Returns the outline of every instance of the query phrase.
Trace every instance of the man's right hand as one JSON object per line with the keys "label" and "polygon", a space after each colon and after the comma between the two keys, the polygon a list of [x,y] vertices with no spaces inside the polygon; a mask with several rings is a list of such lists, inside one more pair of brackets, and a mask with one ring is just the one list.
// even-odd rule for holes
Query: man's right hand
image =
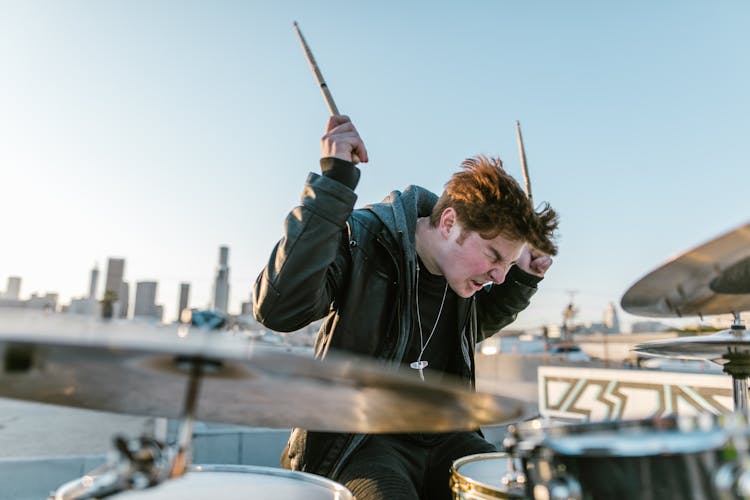
{"label": "man's right hand", "polygon": [[321,139],[321,158],[333,157],[348,161],[353,163],[353,154],[356,155],[361,162],[368,162],[368,155],[364,144],[356,129],[348,116],[342,115],[335,115],[329,117],[326,128],[326,133]]}

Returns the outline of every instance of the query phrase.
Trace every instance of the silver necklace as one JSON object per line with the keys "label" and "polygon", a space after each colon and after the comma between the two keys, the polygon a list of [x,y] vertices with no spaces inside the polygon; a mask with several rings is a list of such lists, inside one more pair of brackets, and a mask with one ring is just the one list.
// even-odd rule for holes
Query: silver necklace
{"label": "silver necklace", "polygon": [[419,277],[420,267],[417,261],[416,286],[416,298],[417,316],[420,339],[420,351],[417,360],[411,363],[410,367],[416,370],[419,370],[421,380],[424,381],[424,375],[423,371],[430,363],[426,360],[422,360],[422,356],[425,350],[432,338],[436,330],[442,312],[446,297],[448,285],[446,280],[445,287],[438,314],[432,329],[425,343],[423,340],[423,336],[420,311],[419,302]]}

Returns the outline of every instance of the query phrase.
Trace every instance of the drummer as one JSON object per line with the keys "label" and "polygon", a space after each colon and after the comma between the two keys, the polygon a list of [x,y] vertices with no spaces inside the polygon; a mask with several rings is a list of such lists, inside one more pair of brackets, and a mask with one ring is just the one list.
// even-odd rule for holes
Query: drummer
{"label": "drummer", "polygon": [[[354,210],[359,172],[352,155],[367,163],[368,153],[354,125],[347,116],[331,116],[321,143],[321,174],[309,173],[300,204],[285,219],[284,232],[254,286],[254,313],[258,321],[276,331],[293,331],[326,316],[316,341],[316,356],[323,357],[329,348],[345,350],[401,365],[403,370],[433,382],[446,373],[462,377],[470,387],[474,385],[474,345],[514,321],[517,313],[527,307],[558,249],[552,239],[558,224],[557,214],[546,204],[536,212],[517,182],[503,170],[501,160],[479,156],[467,159],[449,180],[441,197],[415,185],[391,193],[384,201]],[[470,454],[497,451],[478,431],[425,434],[360,435],[314,432],[294,428],[281,458],[283,467],[320,474],[346,485],[359,500],[381,499],[450,498],[449,472],[452,461]]]}

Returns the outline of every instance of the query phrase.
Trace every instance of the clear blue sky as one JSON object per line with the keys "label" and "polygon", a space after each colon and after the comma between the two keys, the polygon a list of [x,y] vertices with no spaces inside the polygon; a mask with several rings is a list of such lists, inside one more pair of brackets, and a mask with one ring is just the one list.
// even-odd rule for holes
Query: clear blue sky
{"label": "clear blue sky", "polygon": [[281,232],[282,217],[297,203],[306,172],[316,169],[327,110],[291,27],[298,20],[342,112],[352,116],[369,148],[371,163],[363,166],[358,205],[379,200],[390,191],[415,183],[438,191],[463,158],[479,153],[502,156],[509,171],[521,179],[513,123],[521,121],[535,201],[548,200],[561,214],[560,253],[532,306],[518,318],[519,327],[558,321],[573,289],[582,319],[600,321],[606,303],[617,302],[633,282],[668,259],[748,220],[750,136],[750,3],[743,1],[528,2],[148,1],[70,2],[3,0],[0,21],[0,211],[4,236],[0,245],[0,289],[10,274],[24,277],[22,293],[57,291],[64,302],[87,291],[88,272],[96,261],[103,274],[108,255],[126,257],[126,280],[159,280],[158,299],[173,319],[180,280],[191,282],[193,306],[207,304],[220,244],[230,245],[231,310],[249,298],[252,283]]}

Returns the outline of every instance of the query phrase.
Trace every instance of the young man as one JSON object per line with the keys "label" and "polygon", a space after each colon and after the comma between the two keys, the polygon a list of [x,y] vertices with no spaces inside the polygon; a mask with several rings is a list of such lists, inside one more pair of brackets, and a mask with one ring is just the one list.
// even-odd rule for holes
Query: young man
{"label": "young man", "polygon": [[[310,173],[300,203],[285,220],[284,235],[274,249],[254,288],[254,312],[257,319],[271,329],[290,332],[320,318],[327,317],[316,339],[316,355],[323,356],[329,347],[386,360],[434,381],[444,373],[462,377],[471,388],[474,383],[474,345],[513,321],[528,304],[557,249],[550,237],[557,226],[557,215],[548,206],[536,213],[518,183],[503,171],[500,161],[477,156],[464,162],[463,170],[453,175],[441,197],[414,185],[364,209],[353,210],[359,171],[352,162],[353,153],[367,163],[367,150],[350,120],[343,116],[330,117],[322,142],[321,175]],[[283,467],[325,475],[346,485],[361,500],[382,499],[451,498],[448,484],[450,464],[456,459],[470,454],[495,451],[476,431],[430,434],[354,435],[294,430],[281,458]]]}

